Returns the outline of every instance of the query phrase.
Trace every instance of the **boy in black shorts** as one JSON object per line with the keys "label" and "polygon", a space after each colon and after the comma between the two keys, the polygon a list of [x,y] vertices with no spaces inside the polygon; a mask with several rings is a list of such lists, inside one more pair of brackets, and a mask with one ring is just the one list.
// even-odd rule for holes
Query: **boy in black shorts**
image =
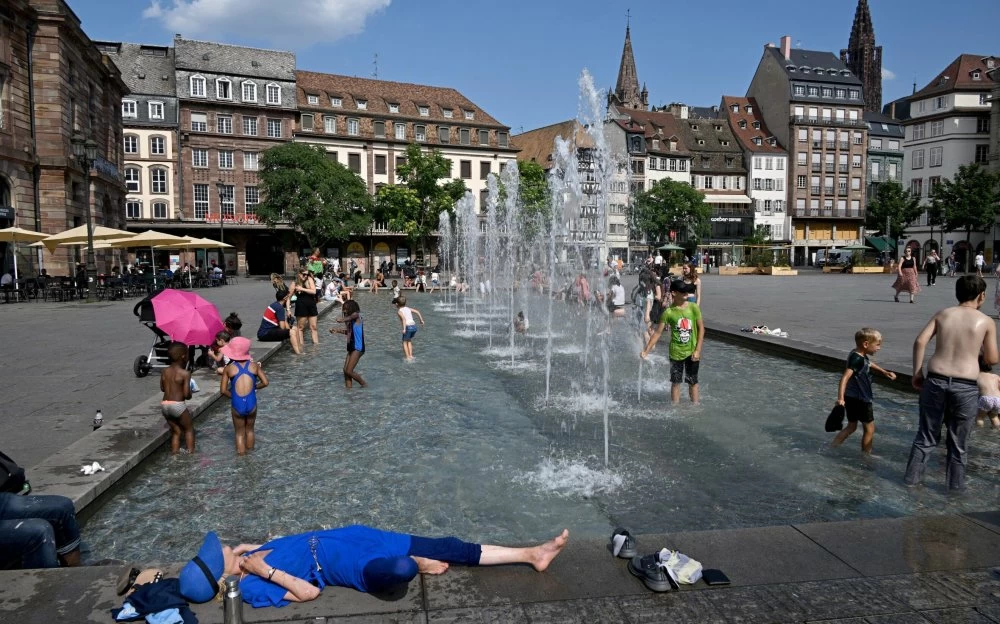
{"label": "boy in black shorts", "polygon": [[870,455],[872,450],[874,430],[872,372],[877,372],[894,381],[896,376],[893,372],[887,371],[870,361],[869,356],[878,352],[882,345],[882,336],[876,329],[866,327],[855,333],[856,348],[851,351],[847,359],[847,365],[839,383],[837,404],[845,407],[848,421],[848,425],[838,433],[832,443],[834,447],[841,445],[856,429],[859,421],[863,426],[862,449],[863,453]]}

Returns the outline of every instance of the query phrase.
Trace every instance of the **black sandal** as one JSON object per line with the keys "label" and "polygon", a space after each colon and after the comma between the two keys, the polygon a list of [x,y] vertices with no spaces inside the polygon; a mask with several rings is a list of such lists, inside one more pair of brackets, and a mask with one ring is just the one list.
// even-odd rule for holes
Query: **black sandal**
{"label": "black sandal", "polygon": [[133,587],[138,576],[141,572],[139,568],[129,566],[127,569],[122,572],[117,581],[116,588],[117,595],[124,595],[127,591]]}

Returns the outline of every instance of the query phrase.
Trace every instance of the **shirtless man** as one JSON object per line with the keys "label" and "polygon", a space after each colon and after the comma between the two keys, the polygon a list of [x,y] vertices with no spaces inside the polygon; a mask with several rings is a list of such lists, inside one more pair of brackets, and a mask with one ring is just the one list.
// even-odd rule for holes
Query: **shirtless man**
{"label": "shirtless man", "polygon": [[[916,485],[922,482],[928,458],[939,441],[942,423],[947,427],[947,458],[946,479],[950,490],[963,490],[965,485],[966,441],[977,413],[979,393],[977,381],[979,370],[978,356],[981,351],[987,365],[1000,363],[994,321],[978,310],[985,301],[986,284],[980,276],[963,276],[956,280],[956,297],[960,304],[937,312],[914,341],[912,386],[920,392],[920,413],[919,428],[913,444],[904,479],[907,485]],[[931,337],[936,337],[936,348],[927,365],[927,373],[922,372],[925,350]]]}

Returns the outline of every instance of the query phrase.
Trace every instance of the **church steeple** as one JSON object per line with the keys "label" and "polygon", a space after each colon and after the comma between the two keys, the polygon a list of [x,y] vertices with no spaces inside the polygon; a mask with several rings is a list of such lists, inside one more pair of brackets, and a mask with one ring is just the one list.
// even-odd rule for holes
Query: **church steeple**
{"label": "church steeple", "polygon": [[841,59],[847,66],[862,82],[866,111],[880,112],[882,97],[882,46],[876,46],[874,29],[867,0],[859,0],[854,19],[847,49],[841,50]]}
{"label": "church steeple", "polygon": [[630,25],[627,25],[626,29],[624,46],[615,89],[610,98],[613,103],[625,108],[644,110],[648,110],[648,94],[644,88],[641,92],[640,89],[630,35]]}

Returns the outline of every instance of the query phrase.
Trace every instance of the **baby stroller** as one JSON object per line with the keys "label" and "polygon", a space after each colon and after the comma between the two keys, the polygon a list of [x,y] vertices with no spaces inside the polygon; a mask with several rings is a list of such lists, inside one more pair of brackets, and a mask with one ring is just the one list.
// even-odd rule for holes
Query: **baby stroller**
{"label": "baby stroller", "polygon": [[151,298],[155,295],[149,295],[138,302],[133,309],[134,315],[138,317],[141,324],[145,325],[156,335],[148,354],[137,356],[133,364],[133,373],[140,378],[147,376],[153,368],[165,368],[169,366],[169,360],[167,349],[171,342],[170,337],[157,326]]}

